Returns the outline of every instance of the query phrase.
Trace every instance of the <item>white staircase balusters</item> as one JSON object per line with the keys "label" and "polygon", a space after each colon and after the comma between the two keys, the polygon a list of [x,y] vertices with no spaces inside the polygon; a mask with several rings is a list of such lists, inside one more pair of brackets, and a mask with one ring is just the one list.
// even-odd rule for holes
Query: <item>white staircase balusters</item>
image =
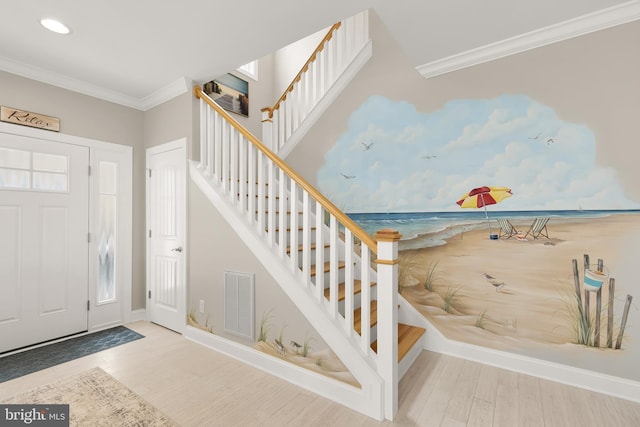
{"label": "white staircase balusters", "polygon": [[[315,203],[315,240],[316,248],[315,265],[325,265],[325,247],[324,242],[326,241],[324,233],[325,224],[324,223],[325,211],[320,203]],[[325,277],[323,273],[320,275],[316,275],[315,280],[315,297],[317,301],[324,302]]]}
{"label": "white staircase balusters", "polygon": [[[354,357],[345,355],[350,352],[358,355],[364,365],[373,368],[370,384],[379,384],[379,377],[376,373],[376,355],[369,347],[372,337],[369,326],[371,317],[371,282],[376,280],[370,267],[371,252],[376,250],[376,243],[316,190],[294,173],[275,155],[197,88],[196,95],[205,101],[200,105],[205,109],[203,129],[202,160],[197,168],[218,193],[244,221],[280,259],[290,257],[285,263],[302,288],[307,288],[306,296],[325,311],[326,319],[319,322],[337,322],[335,332],[344,337],[336,341],[330,335],[322,338],[348,361]],[[363,296],[361,309],[362,323],[358,324],[359,336],[354,324],[354,311],[359,308],[354,293],[355,279],[362,280]],[[344,303],[340,299],[340,283],[344,283]],[[363,367],[351,364],[350,370],[359,372]],[[342,347],[340,343],[352,342],[350,348]],[[312,325],[321,331],[322,327],[310,319]],[[361,377],[357,380],[369,385],[369,380]],[[325,295],[325,285],[329,285],[329,294]],[[325,265],[328,270],[325,276]]]}

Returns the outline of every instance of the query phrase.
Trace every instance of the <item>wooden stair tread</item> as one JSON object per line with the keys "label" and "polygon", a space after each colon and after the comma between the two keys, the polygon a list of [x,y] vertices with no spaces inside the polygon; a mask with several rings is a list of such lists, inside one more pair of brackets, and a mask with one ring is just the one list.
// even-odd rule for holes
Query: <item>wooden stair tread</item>
{"label": "wooden stair tread", "polygon": [[[298,246],[298,252],[302,252],[303,250],[303,245],[301,244],[299,245]],[[312,245],[311,243],[311,250],[315,250],[317,246],[314,242]],[[286,249],[286,253],[290,254],[289,253],[291,252],[291,248],[289,245]],[[324,246],[324,248],[329,248],[330,246],[330,244],[329,243],[325,243]]]}
{"label": "wooden stair tread", "polygon": [[[328,261],[324,263],[324,268],[323,270],[325,273],[330,271],[330,267],[331,265],[330,261]],[[310,275],[315,277],[316,273],[316,266],[315,264],[311,266],[311,270]],[[338,266],[339,270],[345,267],[345,262],[343,261],[339,261]]]}
{"label": "wooden stair tread", "polygon": [[[303,231],[304,229],[304,227],[300,226],[298,227],[298,231]],[[309,229],[312,231],[315,231],[317,227],[313,226]],[[286,228],[286,232],[290,232],[292,228],[288,227]],[[276,227],[275,231],[278,232],[280,231],[279,227]],[[268,232],[268,228],[265,228],[265,232]]]}
{"label": "wooden stair tread", "polygon": [[[398,362],[400,362],[404,356],[408,353],[413,346],[421,337],[426,331],[424,328],[398,323]],[[377,352],[377,340],[370,345],[374,352]]]}
{"label": "wooden stair tread", "polygon": [[[304,212],[302,211],[297,211],[298,215],[303,215]],[[291,215],[291,211],[289,210],[287,210],[286,213],[286,215]],[[266,210],[265,209],[264,214],[268,214],[269,212],[269,210]],[[277,215],[280,214],[280,211],[275,211],[275,212]],[[260,212],[257,210],[254,212],[257,214]]]}
{"label": "wooden stair tread", "polygon": [[[343,301],[346,296],[345,287],[345,283],[340,283],[338,286],[338,301]],[[361,293],[361,280],[357,279],[354,279],[354,295]],[[330,288],[326,288],[324,291],[324,295],[327,300],[330,296]],[[377,286],[375,282],[371,282],[371,287]]]}
{"label": "wooden stair tread", "polygon": [[[372,300],[370,303],[370,327],[376,326],[377,322],[377,300]],[[361,329],[362,325],[361,318],[361,308],[359,308],[354,311],[354,328],[358,334],[361,334]]]}

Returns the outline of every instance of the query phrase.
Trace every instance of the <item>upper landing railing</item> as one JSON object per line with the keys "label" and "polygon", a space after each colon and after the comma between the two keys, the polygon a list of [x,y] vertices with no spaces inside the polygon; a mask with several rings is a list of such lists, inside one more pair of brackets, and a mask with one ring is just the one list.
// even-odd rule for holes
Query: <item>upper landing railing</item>
{"label": "upper landing railing", "polygon": [[263,140],[274,152],[278,152],[287,142],[340,77],[345,69],[357,56],[369,41],[368,10],[342,21],[334,24],[312,53],[299,72],[272,107],[262,108],[263,116],[263,122],[268,125],[263,126]]}

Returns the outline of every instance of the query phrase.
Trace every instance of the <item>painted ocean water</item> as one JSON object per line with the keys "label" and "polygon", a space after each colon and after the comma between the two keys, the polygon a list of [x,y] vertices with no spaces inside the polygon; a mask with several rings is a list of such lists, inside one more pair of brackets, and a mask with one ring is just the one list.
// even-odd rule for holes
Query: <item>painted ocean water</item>
{"label": "painted ocean water", "polygon": [[388,228],[399,231],[403,236],[399,246],[401,250],[422,248],[446,244],[446,240],[470,230],[491,227],[493,233],[498,233],[500,229],[496,218],[506,218],[513,222],[516,221],[521,224],[528,221],[532,222],[537,217],[551,217],[550,224],[555,221],[578,220],[624,214],[638,214],[640,210],[580,210],[488,211],[489,223],[487,221],[484,210],[459,210],[461,211],[441,212],[381,213],[349,213],[348,216],[368,233],[372,236],[377,230]]}

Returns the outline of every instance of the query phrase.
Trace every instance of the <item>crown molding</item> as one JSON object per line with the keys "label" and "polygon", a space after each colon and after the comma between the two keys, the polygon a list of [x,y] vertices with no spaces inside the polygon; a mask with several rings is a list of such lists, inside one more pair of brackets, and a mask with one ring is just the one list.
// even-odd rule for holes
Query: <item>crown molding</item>
{"label": "crown molding", "polygon": [[190,92],[193,84],[192,80],[186,77],[181,77],[173,82],[157,90],[156,91],[140,100],[138,110],[146,111],[174,98],[187,92]]}
{"label": "crown molding", "polygon": [[491,44],[477,48],[418,66],[416,70],[425,78],[429,78],[526,51],[561,41],[587,34],[640,19],[640,0],[634,0],[625,3],[588,14]]}
{"label": "crown molding", "polygon": [[103,88],[78,79],[70,78],[61,74],[30,65],[4,57],[0,56],[0,70],[23,77],[103,100],[139,110],[145,111],[186,92],[191,89],[191,80],[185,77],[180,78],[166,86],[159,89],[144,98],[137,98]]}

